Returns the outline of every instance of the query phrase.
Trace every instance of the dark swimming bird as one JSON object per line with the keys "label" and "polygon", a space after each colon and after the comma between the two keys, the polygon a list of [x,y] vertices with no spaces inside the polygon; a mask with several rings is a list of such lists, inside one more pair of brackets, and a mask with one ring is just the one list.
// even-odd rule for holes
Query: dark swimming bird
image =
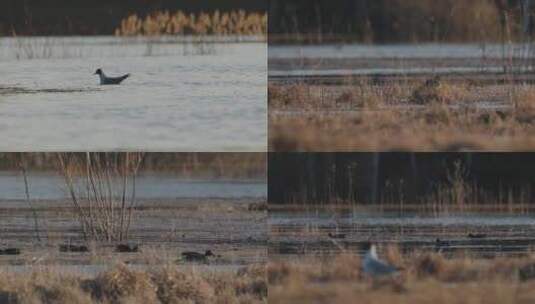
{"label": "dark swimming bird", "polygon": [[488,235],[481,233],[469,233],[468,236],[468,238],[476,239],[480,239],[488,237],[486,236]]}
{"label": "dark swimming bird", "polygon": [[17,248],[5,248],[7,249],[0,250],[0,255],[19,255],[21,252],[21,250]]}
{"label": "dark swimming bird", "polygon": [[130,74],[128,74],[118,77],[110,77],[106,76],[102,70],[102,69],[98,68],[94,74],[95,75],[99,75],[100,79],[100,84],[103,85],[117,85],[130,76]]}
{"label": "dark swimming bird", "polygon": [[347,234],[337,233],[330,233],[329,231],[328,235],[330,238],[335,239],[345,239],[346,235]]}
{"label": "dark swimming bird", "polygon": [[123,244],[118,244],[115,249],[116,249],[116,252],[125,253],[131,253],[138,252],[139,250],[139,245]]}
{"label": "dark swimming bird", "polygon": [[183,260],[191,262],[208,262],[208,258],[211,256],[215,256],[212,252],[211,250],[206,250],[204,254],[197,252],[190,251],[186,252],[182,252],[181,255]]}
{"label": "dark swimming bird", "polygon": [[62,252],[88,252],[89,250],[87,246],[83,245],[82,245],[63,244],[59,246],[59,251]]}
{"label": "dark swimming bird", "polygon": [[372,277],[382,277],[396,274],[402,269],[389,264],[383,261],[378,258],[375,245],[370,242],[366,242],[364,245],[364,249],[367,251],[364,257],[362,264],[362,269],[364,272]]}
{"label": "dark swimming bird", "polygon": [[440,240],[438,237],[435,242],[435,251],[439,253],[443,251],[443,249],[450,246],[450,243],[447,241]]}

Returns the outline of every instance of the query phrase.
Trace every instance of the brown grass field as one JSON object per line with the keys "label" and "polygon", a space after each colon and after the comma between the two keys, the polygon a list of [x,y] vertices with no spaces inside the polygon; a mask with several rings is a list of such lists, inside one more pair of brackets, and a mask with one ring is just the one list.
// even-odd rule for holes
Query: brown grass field
{"label": "brown grass field", "polygon": [[206,272],[195,271],[195,269],[187,270],[171,266],[158,267],[144,271],[134,270],[123,264],[119,265],[94,277],[89,278],[83,275],[63,274],[59,271],[52,268],[25,273],[8,273],[0,270],[0,303],[200,303],[265,303],[267,298],[267,285],[265,275],[265,266],[259,265],[252,265],[236,271]]}
{"label": "brown grass field", "polygon": [[535,132],[535,90],[529,85],[509,83],[478,84],[467,79],[463,81],[434,78],[419,80],[402,80],[379,84],[367,79],[340,85],[284,84],[270,84],[268,88],[269,96],[269,151],[476,151],[523,151],[535,148],[535,141],[532,136]]}
{"label": "brown grass field", "polygon": [[360,268],[361,262],[358,256],[346,253],[342,253],[335,256],[317,257],[312,256],[300,257],[299,262],[283,261],[271,261],[268,266],[269,303],[437,303],[457,303],[461,304],[482,303],[533,303],[535,299],[535,281],[535,257],[531,255],[517,258],[476,259],[463,254],[447,259],[438,253],[416,252],[403,256],[396,247],[386,247],[382,258],[405,269],[394,277],[373,280],[362,274]]}

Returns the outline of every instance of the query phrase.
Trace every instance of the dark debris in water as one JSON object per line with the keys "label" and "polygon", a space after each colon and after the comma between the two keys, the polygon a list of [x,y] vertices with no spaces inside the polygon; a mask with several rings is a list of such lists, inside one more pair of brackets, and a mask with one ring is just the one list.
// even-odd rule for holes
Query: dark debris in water
{"label": "dark debris in water", "polygon": [[0,249],[0,255],[19,255],[21,254],[21,250],[18,248],[7,248],[5,249]]}
{"label": "dark debris in water", "polygon": [[[500,255],[523,255],[528,254],[535,245],[535,239],[525,239],[473,238],[466,237],[446,240],[437,239],[434,241],[412,241],[382,242],[382,245],[396,245],[402,253],[407,254],[419,250],[435,252],[439,252],[446,255],[453,255],[461,252],[470,253],[481,258],[493,258]],[[296,254],[300,255],[308,253],[330,253],[339,251],[341,249],[360,254],[364,254],[362,243],[368,240],[353,241],[347,240],[341,240],[335,243],[331,240],[325,239],[319,240],[307,239],[309,240],[291,241],[282,241],[270,240],[268,250],[270,254],[289,255]],[[533,274],[535,278],[535,269]]]}
{"label": "dark debris in water", "polygon": [[83,245],[62,244],[61,244],[59,247],[59,251],[62,252],[89,252],[89,248],[87,246]]}
{"label": "dark debris in water", "polygon": [[97,91],[100,89],[91,88],[87,88],[65,89],[53,89],[55,88],[47,89],[30,89],[22,87],[0,87],[0,95],[4,95],[27,94],[50,93],[67,93],[86,92]]}

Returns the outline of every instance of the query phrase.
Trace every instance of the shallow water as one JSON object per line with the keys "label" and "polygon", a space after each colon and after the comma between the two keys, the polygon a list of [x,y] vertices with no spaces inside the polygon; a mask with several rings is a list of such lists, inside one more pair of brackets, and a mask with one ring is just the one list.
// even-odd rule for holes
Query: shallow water
{"label": "shallow water", "polygon": [[[25,202],[19,202],[17,209],[5,209],[0,214],[0,248],[16,247],[21,249],[22,254],[14,256],[0,255],[0,265],[26,265],[36,263],[42,265],[74,265],[115,264],[118,260],[137,265],[147,263],[146,257],[157,256],[175,261],[183,251],[200,251],[211,250],[221,257],[211,261],[209,265],[244,265],[263,262],[267,257],[267,247],[266,212],[260,211],[248,211],[247,205],[258,201],[254,199],[244,199],[195,200],[187,202],[179,199],[157,200],[140,200],[136,203],[139,208],[134,211],[128,237],[128,243],[140,245],[140,253],[115,253],[112,245],[106,242],[96,243],[91,253],[66,253],[58,251],[59,243],[87,244],[83,237],[77,214],[65,209],[57,210],[53,204],[46,201],[33,202],[39,208],[36,213],[40,238],[42,242],[37,241],[33,214]],[[95,255],[99,261],[95,262]]]}
{"label": "shallow water", "polygon": [[[356,75],[360,76],[373,75],[394,75],[417,74],[437,74],[460,73],[469,73],[482,72],[481,68],[463,67],[428,68],[420,67],[416,67],[412,68],[371,68],[365,69],[361,68],[349,69],[294,69],[290,71],[280,71],[274,70],[269,72],[269,76],[278,77],[284,76],[287,77],[305,77],[314,76],[318,77],[339,76],[351,76]],[[500,67],[485,67],[485,72],[499,72],[503,69]]]}
{"label": "shallow water", "polygon": [[[384,58],[388,57],[393,58],[479,58],[484,56],[488,58],[500,58],[502,55],[502,46],[498,44],[489,44],[485,45],[475,44],[437,44],[430,43],[426,44],[395,44],[377,45],[355,44],[335,44],[313,45],[269,45],[269,58],[373,58]],[[507,54],[527,56],[527,46],[516,44],[506,50]]]}
{"label": "shallow water", "polygon": [[[361,254],[361,244],[371,239],[376,242],[386,244],[397,244],[403,251],[420,250],[438,250],[451,253],[462,251],[485,257],[507,254],[525,254],[535,246],[534,230],[535,214],[489,213],[447,213],[434,215],[414,212],[405,213],[393,212],[349,212],[341,213],[319,212],[284,212],[278,211],[269,213],[268,224],[270,228],[270,251],[275,257],[279,256],[321,253],[337,251],[341,247]],[[327,233],[340,233],[346,236],[342,239],[333,241]],[[469,233],[486,235],[481,240],[468,237]],[[437,245],[436,238],[446,242],[447,246]]]}
{"label": "shallow water", "polygon": [[[137,177],[136,184],[136,196],[140,199],[159,199],[192,198],[202,199],[209,198],[263,198],[267,196],[267,186],[264,181],[252,180],[200,180],[188,179],[170,175],[143,174]],[[63,177],[56,175],[43,173],[41,174],[29,174],[28,179],[29,187],[31,198],[37,200],[60,200],[69,198]],[[23,176],[19,173],[13,172],[0,171],[0,201],[22,200],[26,199]],[[1,202],[0,207],[4,207]]]}
{"label": "shallow water", "polygon": [[[1,150],[108,150],[183,151],[265,151],[267,139],[266,67],[267,49],[265,42],[231,43],[195,43],[163,39],[153,42],[139,38],[93,37],[53,38],[0,38],[0,69],[4,76],[0,81],[0,146]],[[112,76],[130,72],[132,76],[119,86],[99,86],[97,77],[93,74],[98,67]]]}
{"label": "shallow water", "polygon": [[[503,71],[502,52],[502,46],[497,44],[482,45],[478,44],[408,44],[374,45],[357,44],[339,45],[330,44],[322,45],[269,45],[268,58],[270,62],[269,77],[308,77],[347,76],[417,74],[481,73],[494,73]],[[506,47],[506,58],[512,58],[520,66],[529,63],[524,60],[533,57],[533,53],[528,52],[529,47],[521,44]],[[355,63],[355,59],[362,59]]]}

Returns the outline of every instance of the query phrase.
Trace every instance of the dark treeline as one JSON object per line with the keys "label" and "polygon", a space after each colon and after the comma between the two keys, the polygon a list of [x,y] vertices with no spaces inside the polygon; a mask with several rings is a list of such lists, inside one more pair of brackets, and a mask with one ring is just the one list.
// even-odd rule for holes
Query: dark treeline
{"label": "dark treeline", "polygon": [[484,203],[488,202],[503,203],[511,200],[534,201],[531,192],[535,182],[535,154],[508,153],[342,153],[270,153],[269,158],[268,197],[271,204],[323,204],[341,202],[347,202],[367,204],[374,203],[418,203],[431,199],[440,188],[451,189],[461,178],[464,184],[478,191],[467,197],[473,203]]}
{"label": "dark treeline", "polygon": [[[267,174],[267,161],[265,153],[145,153],[143,156],[143,162],[141,166],[141,171],[155,171],[179,175],[195,177],[236,178],[264,178]],[[0,153],[0,170],[19,170],[22,163],[28,171],[53,171],[58,169],[58,155],[55,153]],[[76,153],[78,157],[85,159],[85,153]],[[106,153],[110,157],[112,158],[119,153]]]}
{"label": "dark treeline", "polygon": [[[533,18],[524,19],[522,0],[371,0],[269,0],[269,39],[271,43],[282,42],[300,42],[317,43],[344,40],[371,43],[413,42],[500,41],[504,36],[519,37],[526,25],[533,27]],[[503,29],[507,26],[508,30]]]}
{"label": "dark treeline", "polygon": [[122,19],[132,14],[144,16],[153,12],[167,10],[172,12],[179,10],[190,13],[221,11],[245,10],[247,12],[266,12],[266,0],[183,0],[179,1],[173,0],[90,0],[1,0],[0,5],[0,35],[10,35],[14,34],[21,35],[112,35]]}

